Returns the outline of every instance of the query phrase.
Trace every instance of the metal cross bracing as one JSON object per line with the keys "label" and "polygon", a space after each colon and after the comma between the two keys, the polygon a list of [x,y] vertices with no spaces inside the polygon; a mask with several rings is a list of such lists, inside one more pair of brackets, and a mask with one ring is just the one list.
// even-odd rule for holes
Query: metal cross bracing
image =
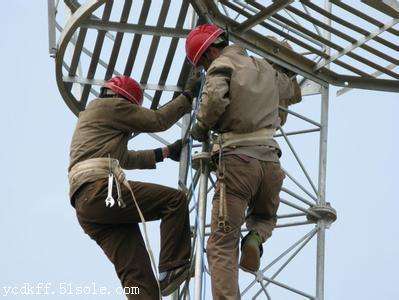
{"label": "metal cross bracing", "polygon": [[[397,8],[391,6],[392,16],[385,15],[362,2],[366,2],[371,5],[369,1],[356,1],[356,5],[350,1],[328,1],[332,8],[332,13],[323,8],[322,1],[261,1],[221,0],[216,3],[211,0],[207,1],[196,1],[197,9],[217,24],[229,29],[231,39],[246,46],[255,52],[319,83],[328,83],[349,88],[359,88],[398,91],[398,84],[399,74],[386,66],[390,64],[398,65],[399,54],[398,28]],[[267,35],[273,35],[284,39],[294,45],[295,53],[271,40]],[[274,12],[270,7],[275,6],[277,2],[281,7],[280,11],[269,16],[267,13]],[[384,75],[383,79],[377,79],[370,74],[379,71]],[[332,38],[327,40],[321,31],[331,32]],[[333,51],[331,56],[324,52],[327,47]],[[321,67],[326,61],[330,63],[330,68]],[[372,17],[366,16],[364,12],[369,10]],[[334,25],[330,25],[324,19],[332,21]],[[372,7],[379,8],[375,3]],[[265,16],[269,18],[261,20]]]}
{"label": "metal cross bracing", "polygon": [[[61,96],[75,115],[85,108],[91,95],[97,96],[102,83],[114,75],[126,74],[139,80],[145,92],[146,106],[154,110],[181,91],[191,68],[184,58],[184,44],[186,35],[197,22],[212,22],[228,30],[231,40],[247,48],[252,55],[262,56],[299,74],[303,93],[308,96],[299,104],[284,110],[289,114],[288,122],[275,136],[283,149],[282,165],[286,174],[278,216],[278,224],[273,236],[266,244],[260,273],[254,274],[239,272],[242,299],[324,299],[325,230],[336,219],[336,214],[326,201],[326,174],[329,84],[340,86],[339,95],[353,88],[399,92],[399,74],[397,69],[399,58],[399,2],[393,0],[375,1],[293,1],[191,0],[166,1],[100,0],[48,0],[50,56],[55,57],[57,83]],[[179,169],[179,187],[186,191],[190,200],[190,208],[193,236],[192,267],[195,271],[195,279],[188,281],[173,295],[173,299],[210,299],[210,281],[207,273],[205,247],[210,228],[209,223],[210,202],[215,184],[215,176],[210,174],[206,162],[208,145],[191,144],[184,149]],[[195,117],[187,115],[167,134],[149,134],[161,144],[168,144],[168,137],[180,131],[183,136]],[[287,41],[293,46],[292,50],[281,45],[268,36]]]}

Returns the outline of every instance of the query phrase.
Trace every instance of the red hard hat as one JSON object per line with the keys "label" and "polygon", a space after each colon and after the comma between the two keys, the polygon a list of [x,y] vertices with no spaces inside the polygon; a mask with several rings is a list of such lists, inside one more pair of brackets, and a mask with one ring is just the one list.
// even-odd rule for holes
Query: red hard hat
{"label": "red hard hat", "polygon": [[185,45],[187,58],[195,67],[201,57],[211,44],[215,42],[217,38],[223,34],[224,30],[212,24],[205,24],[199,26],[195,28],[188,34]]}
{"label": "red hard hat", "polygon": [[116,76],[108,80],[104,85],[104,87],[110,89],[115,93],[125,98],[131,102],[140,106],[142,105],[143,101],[143,92],[139,84],[133,79],[127,76]]}

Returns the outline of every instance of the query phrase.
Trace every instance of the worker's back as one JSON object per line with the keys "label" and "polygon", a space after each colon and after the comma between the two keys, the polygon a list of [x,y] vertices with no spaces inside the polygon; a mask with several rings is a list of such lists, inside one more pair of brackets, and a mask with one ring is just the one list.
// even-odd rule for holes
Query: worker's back
{"label": "worker's back", "polygon": [[273,127],[278,126],[278,116],[279,94],[278,74],[269,63],[264,60],[248,56],[243,48],[233,45],[225,48],[220,57],[213,62],[209,70],[212,74],[212,69],[224,64],[229,65],[232,70],[229,88],[229,96],[230,102],[225,111],[218,120],[214,129],[220,132],[226,132],[231,131],[243,133],[244,132],[252,132],[262,128]]}
{"label": "worker's back", "polygon": [[124,162],[124,158],[130,133],[128,131],[123,132],[119,126],[115,126],[121,116],[117,111],[127,108],[133,109],[133,105],[121,98],[104,98],[91,101],[84,112],[80,112],[77,126],[72,139],[70,151],[70,168],[78,162],[91,158],[106,157],[110,156]]}
{"label": "worker's back", "polygon": [[[280,122],[278,111],[280,99],[291,98],[294,91],[292,83],[288,76],[275,70],[266,60],[248,56],[245,50],[239,46],[233,45],[223,49],[219,57],[213,61],[207,71],[204,90],[202,96],[202,102],[197,117],[198,121],[206,128],[210,128],[219,133],[253,133],[263,129],[270,129],[269,134],[273,135],[273,130],[279,126]],[[280,154],[279,146],[275,139],[265,137],[263,141],[240,142],[240,147],[233,149],[234,153],[245,155],[266,161],[277,161]]]}

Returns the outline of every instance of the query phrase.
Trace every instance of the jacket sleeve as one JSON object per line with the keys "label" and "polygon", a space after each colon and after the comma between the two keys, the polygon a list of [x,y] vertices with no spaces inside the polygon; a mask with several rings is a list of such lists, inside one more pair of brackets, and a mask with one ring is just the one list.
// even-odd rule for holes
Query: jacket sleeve
{"label": "jacket sleeve", "polygon": [[136,169],[155,169],[156,167],[155,155],[154,150],[142,150],[138,151],[128,150],[127,152],[124,160],[120,162],[122,168],[127,170]]}
{"label": "jacket sleeve", "polygon": [[[290,79],[284,72],[277,71],[277,81],[279,92],[279,106],[287,109],[290,105],[298,103],[302,100],[301,90],[297,81],[296,77]],[[279,116],[281,125],[285,125],[287,118],[287,112],[280,109],[279,112]]]}
{"label": "jacket sleeve", "polygon": [[226,108],[230,103],[229,94],[229,89],[230,81],[233,71],[233,66],[227,57],[221,57],[213,62],[208,71],[206,77],[202,95],[202,101],[197,116],[197,118],[204,127],[208,129],[212,128],[217,122],[220,116],[225,112]]}
{"label": "jacket sleeve", "polygon": [[180,95],[159,109],[157,111],[134,105],[126,101],[121,102],[116,109],[113,127],[124,132],[140,132],[138,133],[157,132],[164,131],[168,129],[175,123],[185,114],[191,111],[191,104],[184,95]]}
{"label": "jacket sleeve", "polygon": [[279,98],[280,102],[282,101],[286,101],[290,99],[294,96],[294,87],[290,79],[287,75],[282,72],[278,71],[276,71],[277,82],[279,93]]}

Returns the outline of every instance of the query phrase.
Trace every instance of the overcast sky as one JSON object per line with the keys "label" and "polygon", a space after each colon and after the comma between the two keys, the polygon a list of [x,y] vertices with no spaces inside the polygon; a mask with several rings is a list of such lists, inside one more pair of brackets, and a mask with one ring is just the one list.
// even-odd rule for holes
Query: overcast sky
{"label": "overcast sky", "polygon": [[[4,295],[4,287],[21,287],[25,283],[51,283],[54,289],[61,283],[70,283],[74,286],[96,284],[112,288],[119,287],[119,282],[112,267],[96,244],[87,237],[79,226],[68,198],[67,167],[70,141],[76,122],[75,116],[70,112],[60,96],[55,82],[54,61],[48,56],[47,31],[47,9],[45,1],[30,1],[16,0],[7,2],[0,20],[3,36],[0,40],[0,55],[2,98],[0,117],[2,143],[0,153],[0,179],[2,208],[0,212],[0,296]],[[397,280],[399,250],[397,216],[399,210],[398,183],[399,151],[397,116],[399,109],[398,94],[356,90],[337,98],[333,86],[331,93],[329,141],[328,146],[327,199],[338,212],[338,219],[327,232],[326,269],[326,299],[399,299]],[[304,255],[298,257],[298,261],[280,275],[278,279],[314,295],[314,241]],[[176,187],[177,164],[173,162],[160,164],[156,171],[129,171],[129,177],[137,180],[155,182]],[[267,247],[264,258],[268,262],[302,235],[302,229],[277,229]],[[305,162],[317,161],[317,138],[310,145],[293,138],[293,142],[300,148]],[[298,111],[314,115],[319,107],[318,97],[310,97],[297,107]],[[141,137],[130,146],[134,148],[158,147],[160,143]],[[151,224],[152,242],[155,252],[159,252],[158,223]],[[291,294],[285,294],[276,286],[269,290],[278,299],[302,299]],[[47,297],[59,299],[84,299],[80,296],[57,295]],[[42,296],[8,296],[7,299],[35,299]],[[293,166],[287,153],[282,160],[286,168]],[[105,296],[100,299],[123,299],[122,296]],[[242,284],[252,278],[243,274]],[[292,232],[286,236],[284,230]]]}

